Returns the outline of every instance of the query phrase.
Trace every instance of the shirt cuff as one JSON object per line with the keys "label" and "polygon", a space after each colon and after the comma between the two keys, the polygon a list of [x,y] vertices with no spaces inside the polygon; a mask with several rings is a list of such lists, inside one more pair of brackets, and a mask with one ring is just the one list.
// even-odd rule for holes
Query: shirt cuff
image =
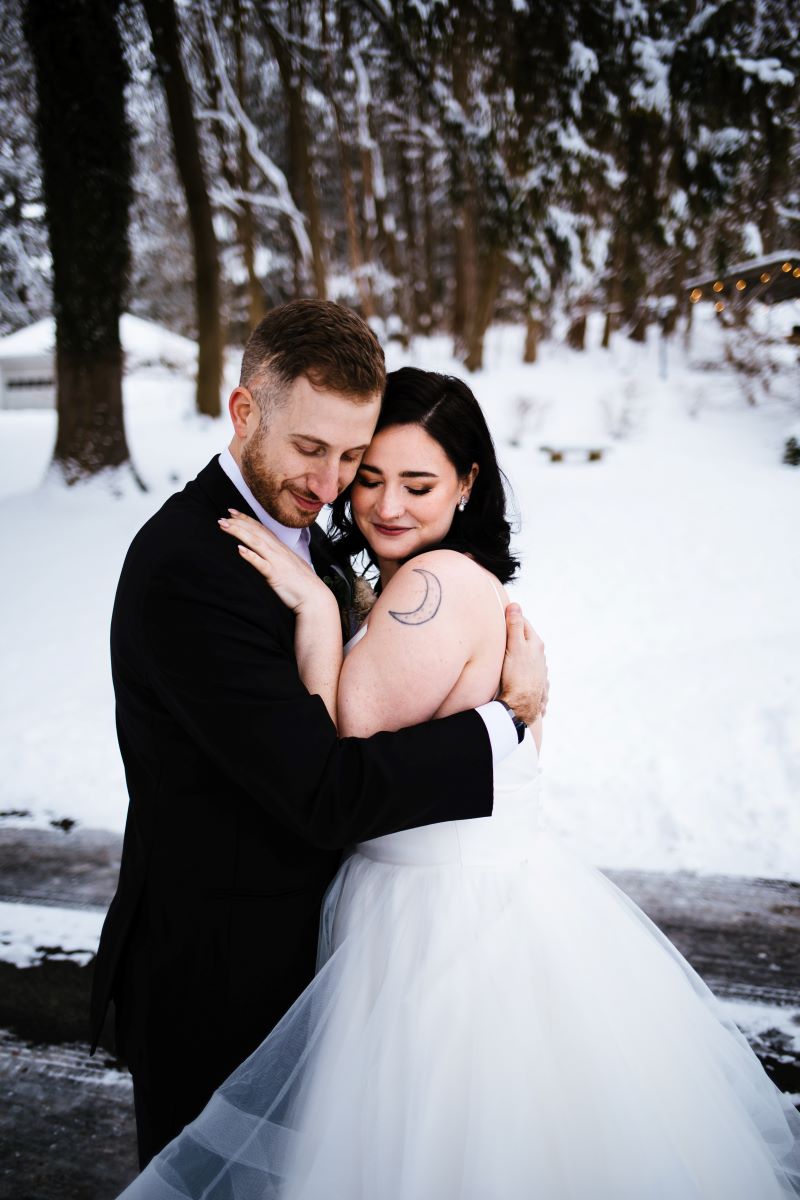
{"label": "shirt cuff", "polygon": [[478,707],[476,711],[485,723],[491,744],[494,765],[496,766],[511,754],[518,746],[518,735],[511,716],[506,708],[496,700]]}

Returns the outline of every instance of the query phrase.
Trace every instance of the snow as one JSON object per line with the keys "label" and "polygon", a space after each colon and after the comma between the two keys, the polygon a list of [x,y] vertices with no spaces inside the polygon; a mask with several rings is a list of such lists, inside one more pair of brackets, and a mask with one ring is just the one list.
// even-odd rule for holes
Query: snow
{"label": "snow", "polygon": [[754,221],[744,222],[742,229],[742,243],[745,250],[749,257],[753,258],[763,255],[763,240],[760,229]]}
{"label": "snow", "polygon": [[573,40],[570,45],[569,71],[577,75],[582,82],[586,82],[600,68],[596,52],[578,40]]}
{"label": "snow", "polygon": [[737,55],[735,59],[737,65],[745,74],[754,75],[762,84],[770,84],[774,83],[785,86],[790,87],[794,84],[794,74],[782,65],[779,59],[773,58],[755,59],[742,57]]}
{"label": "snow", "polygon": [[[591,318],[584,355],[545,342],[537,365],[522,365],[523,329],[498,325],[488,336],[485,370],[469,378],[486,412],[521,515],[516,540],[524,565],[515,593],[546,641],[552,689],[544,744],[545,820],[599,866],[676,869],[800,879],[800,551],[797,536],[799,471],[781,465],[782,443],[798,417],[798,367],[784,364],[780,387],[753,409],[722,361],[713,316],[700,304],[695,310],[691,356],[674,340],[666,354],[666,380],[657,335],[643,347],[618,336],[609,353],[599,349],[600,322]],[[229,441],[227,418],[212,421],[193,414],[193,384],[188,377],[140,370],[125,377],[126,421],[133,460],[151,490],[113,500],[102,483],[68,490],[44,478],[55,433],[54,412],[0,412],[0,552],[6,567],[0,603],[0,665],[6,685],[0,698],[0,772],[4,781],[2,812],[25,813],[0,820],[44,826],[67,817],[89,827],[122,830],[126,806],[124,778],[116,744],[107,644],[109,617],[118,573],[131,536],[152,512]],[[391,367],[406,362],[465,376],[440,336],[387,350]],[[609,449],[601,462],[552,462],[538,449],[554,435],[582,447],[600,433]],[[785,304],[769,318],[799,324],[794,305]],[[227,386],[234,386],[238,362],[230,357]]]}
{"label": "snow", "polygon": [[[790,1063],[800,1058],[800,1012],[796,1008],[739,1000],[717,1000],[722,1019],[732,1020],[740,1029],[757,1053],[767,1048],[772,1056],[778,1056],[783,1062]],[[800,1094],[789,1096],[796,1105],[800,1102]]]}
{"label": "snow", "polygon": [[[726,277],[740,272],[766,268],[785,261],[800,262],[800,249],[779,249],[767,255],[763,255],[730,265],[726,268],[724,273]],[[690,288],[696,285],[706,283],[712,272],[706,272],[706,274],[684,281],[684,287]],[[749,230],[749,225],[744,228]]]}
{"label": "snow", "polygon": [[649,37],[642,36],[634,40],[632,47],[633,57],[641,73],[642,79],[633,81],[631,87],[631,97],[642,109],[656,111],[666,115],[670,112],[670,90],[669,81],[670,59],[674,48],[673,44],[666,40],[657,41]]}
{"label": "snow", "polygon": [[0,339],[0,357],[45,353],[51,353],[54,348],[55,335],[53,318],[44,318],[29,326]]}
{"label": "snow", "polygon": [[105,912],[28,904],[0,902],[0,960],[23,969],[37,965],[46,959],[52,961],[71,961],[80,966],[86,966],[96,952]]}
{"label": "snow", "polygon": [[[163,365],[189,371],[195,368],[198,347],[192,341],[153,322],[125,313],[120,320],[120,337],[128,371],[144,366]],[[53,317],[47,317],[0,339],[0,359],[22,356],[53,354],[55,342],[55,326]]]}

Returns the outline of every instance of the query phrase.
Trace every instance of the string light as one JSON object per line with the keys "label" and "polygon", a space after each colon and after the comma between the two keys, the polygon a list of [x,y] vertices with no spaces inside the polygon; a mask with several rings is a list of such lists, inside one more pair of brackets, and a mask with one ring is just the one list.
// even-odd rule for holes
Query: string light
{"label": "string light", "polygon": [[736,283],[736,290],[741,291],[745,289],[747,285],[743,279],[739,279]]}
{"label": "string light", "polygon": [[800,267],[796,267],[793,272],[793,276],[797,278],[800,278]]}
{"label": "string light", "polygon": [[724,301],[717,301],[715,304],[715,311],[719,313],[723,311],[725,307]]}
{"label": "string light", "polygon": [[782,265],[782,271],[787,273],[792,271],[792,266],[791,262],[784,262]]}
{"label": "string light", "polygon": [[697,303],[702,297],[702,290],[698,288],[694,288],[690,294],[690,299],[693,303]]}
{"label": "string light", "polygon": [[769,282],[771,277],[769,273],[765,271],[761,274],[760,278],[760,282],[765,284]]}
{"label": "string light", "polygon": [[717,280],[713,285],[713,290],[718,293],[724,291],[724,285],[721,281]]}

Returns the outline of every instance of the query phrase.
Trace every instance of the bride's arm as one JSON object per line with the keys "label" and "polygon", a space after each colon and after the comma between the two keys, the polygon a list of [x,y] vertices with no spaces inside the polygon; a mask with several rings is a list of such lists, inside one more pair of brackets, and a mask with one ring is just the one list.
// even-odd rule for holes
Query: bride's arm
{"label": "bride's arm", "polygon": [[[457,552],[439,550],[415,557],[398,571],[370,613],[367,635],[352,649],[343,665],[339,685],[338,721],[340,736],[366,737],[380,730],[396,730],[491,699],[503,659],[505,622],[488,580],[476,565]],[[468,666],[474,667],[472,695],[462,694],[451,710],[447,699]]]}
{"label": "bride's arm", "polygon": [[337,691],[343,655],[342,638],[342,629],[338,606],[332,592],[322,583],[325,594],[319,593],[318,603],[309,603],[296,612],[294,646],[299,675],[309,694],[321,697],[333,722],[337,723]]}
{"label": "bride's arm", "polygon": [[284,604],[294,612],[296,617],[294,647],[299,676],[309,693],[321,697],[335,724],[337,715],[337,689],[342,660],[342,632],[337,602],[333,594],[308,565],[269,531],[251,518],[232,511],[232,518],[218,522],[223,531],[238,538],[240,555],[261,573]]}

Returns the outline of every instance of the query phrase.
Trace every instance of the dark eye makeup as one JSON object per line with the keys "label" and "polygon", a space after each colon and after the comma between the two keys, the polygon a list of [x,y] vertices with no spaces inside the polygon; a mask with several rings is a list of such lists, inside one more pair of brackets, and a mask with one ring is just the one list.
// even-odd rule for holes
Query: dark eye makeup
{"label": "dark eye makeup", "polygon": [[[358,485],[367,489],[372,489],[378,486],[383,481],[368,479],[361,475],[357,475],[356,482]],[[410,494],[417,496],[422,496],[427,494],[432,490],[431,486],[426,486],[418,488],[413,488],[407,485],[407,489]]]}

